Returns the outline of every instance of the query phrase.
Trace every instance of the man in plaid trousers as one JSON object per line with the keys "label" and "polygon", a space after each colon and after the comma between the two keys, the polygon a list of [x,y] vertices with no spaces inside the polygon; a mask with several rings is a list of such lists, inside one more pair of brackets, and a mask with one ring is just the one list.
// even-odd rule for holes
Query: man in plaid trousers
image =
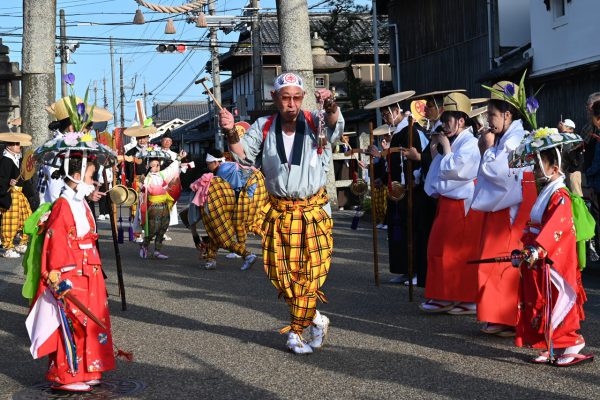
{"label": "man in plaid trousers", "polygon": [[326,173],[332,156],[331,143],[336,141],[344,131],[344,120],[329,90],[321,89],[314,94],[323,106],[324,113],[305,111],[301,109],[305,92],[302,78],[292,73],[284,73],[276,78],[271,96],[278,110],[277,114],[257,120],[241,139],[234,127],[234,119],[231,113],[224,109],[220,114],[220,125],[227,139],[232,154],[242,164],[262,168],[270,201],[263,210],[265,214],[263,225],[263,253],[265,269],[270,280],[290,307],[291,323],[279,332],[288,333],[287,348],[297,354],[307,354],[322,346],[330,320],[316,310],[317,299],[326,301],[321,289],[329,270],[333,247],[331,211],[325,186],[327,180]]}
{"label": "man in plaid trousers", "polygon": [[15,247],[14,241],[18,231],[22,231],[25,221],[32,213],[29,202],[23,192],[24,181],[20,178],[21,156],[21,145],[31,146],[31,136],[26,134],[14,133],[0,133],[0,142],[6,145],[0,160],[0,212],[2,220],[0,229],[1,231],[1,239],[4,250],[3,257],[8,258],[17,258],[26,251],[28,240],[28,236],[23,234],[22,238],[18,246]]}

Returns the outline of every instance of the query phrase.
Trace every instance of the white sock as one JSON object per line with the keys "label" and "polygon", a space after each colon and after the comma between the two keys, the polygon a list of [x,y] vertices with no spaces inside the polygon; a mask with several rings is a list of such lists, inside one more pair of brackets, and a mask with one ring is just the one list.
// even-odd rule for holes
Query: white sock
{"label": "white sock", "polygon": [[[585,346],[585,342],[583,342],[583,343],[566,348],[564,350],[563,354],[579,354],[579,353]],[[572,357],[561,357],[557,360],[557,364],[567,364],[573,361],[575,359]]]}

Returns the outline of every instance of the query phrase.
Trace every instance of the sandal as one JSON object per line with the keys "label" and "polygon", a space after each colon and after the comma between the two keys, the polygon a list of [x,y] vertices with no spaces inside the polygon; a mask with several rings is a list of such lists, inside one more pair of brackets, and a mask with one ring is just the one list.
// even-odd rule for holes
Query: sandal
{"label": "sandal", "polygon": [[[594,354],[586,354],[588,355],[571,353],[569,354],[564,354],[560,356],[555,360],[553,364],[558,367],[568,367],[573,365],[582,363],[593,362],[594,358]],[[568,362],[560,363],[560,359],[567,359],[572,357],[572,360]]]}
{"label": "sandal", "polygon": [[453,315],[473,315],[477,313],[476,306],[474,303],[460,303],[455,305],[452,309],[451,309],[446,313]]}
{"label": "sandal", "polygon": [[529,360],[530,363],[539,364],[545,364],[553,362],[550,360],[549,353],[548,351],[543,351],[538,354],[538,356]]}
{"label": "sandal", "polygon": [[516,331],[514,327],[509,326],[505,326],[502,330],[494,334],[497,336],[507,338],[516,336]]}
{"label": "sandal", "polygon": [[441,313],[446,312],[452,309],[456,306],[457,302],[451,302],[445,305],[444,302],[440,302],[430,299],[425,302],[420,304],[419,307],[421,310],[427,313]]}
{"label": "sandal", "polygon": [[480,329],[481,332],[488,334],[496,334],[504,330],[505,329],[505,325],[493,323],[486,322]]}

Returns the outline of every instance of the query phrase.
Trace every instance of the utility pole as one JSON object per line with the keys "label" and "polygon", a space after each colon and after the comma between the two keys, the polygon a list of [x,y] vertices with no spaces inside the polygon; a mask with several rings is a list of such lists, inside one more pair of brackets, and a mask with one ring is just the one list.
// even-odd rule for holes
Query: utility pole
{"label": "utility pole", "polygon": [[110,45],[111,67],[112,89],[113,116],[114,128],[118,128],[117,116],[116,93],[115,71],[114,62],[114,50],[112,40],[112,35],[110,38]]}
{"label": "utility pole", "polygon": [[301,76],[304,80],[304,84],[307,95],[304,99],[303,104],[303,108],[310,110],[316,109],[314,81],[308,9],[307,0],[276,0],[277,13],[278,19],[281,55],[281,64],[284,72],[294,72]]}
{"label": "utility pole", "polygon": [[45,108],[55,100],[55,93],[56,7],[56,0],[23,0],[23,10],[22,79],[22,131],[33,135],[32,147],[36,148],[48,140],[48,125],[50,121],[50,117]]}
{"label": "utility pole", "polygon": [[106,82],[106,78],[104,75],[103,82],[103,105],[105,109],[108,109],[108,104],[107,91]]}
{"label": "utility pole", "polygon": [[[210,42],[211,56],[212,72],[213,94],[217,101],[221,104],[220,70],[219,61],[219,53],[217,45],[217,33],[218,31],[216,27],[210,27]],[[213,119],[215,130],[215,147],[220,150],[224,150],[223,142],[220,130],[218,127],[217,118],[217,106],[213,104],[214,117]],[[216,15],[216,5],[215,7],[216,0],[209,0],[208,5],[209,15]]]}
{"label": "utility pole", "polygon": [[[374,44],[374,57],[375,79],[375,98],[378,99],[381,97],[380,88],[380,80],[379,61],[378,30],[377,11],[376,0],[372,0],[372,33]],[[381,114],[379,110],[380,109],[376,109],[376,116],[377,126],[382,126],[382,121]]]}
{"label": "utility pole", "polygon": [[254,112],[262,111],[263,86],[262,73],[262,41],[260,29],[259,12],[260,4],[260,0],[251,0],[252,25],[251,29],[252,39],[252,62],[253,84]]}
{"label": "utility pole", "polygon": [[[121,57],[119,58],[120,64],[120,116],[121,128],[125,129],[125,118],[124,113],[125,105],[124,82],[124,75],[123,58]],[[143,125],[143,121],[139,121],[140,125]]]}
{"label": "utility pole", "polygon": [[147,114],[148,111],[147,104],[147,96],[148,94],[146,88],[146,82],[144,79],[143,90],[143,94],[144,110]]}
{"label": "utility pole", "polygon": [[66,98],[67,94],[67,84],[62,78],[64,76],[67,74],[67,65],[68,61],[67,56],[66,31],[66,22],[65,13],[64,9],[60,9],[59,13],[60,25],[60,52],[61,76],[61,96]]}
{"label": "utility pole", "polygon": [[98,91],[97,82],[98,81],[94,80],[94,105],[96,105],[98,100]]}

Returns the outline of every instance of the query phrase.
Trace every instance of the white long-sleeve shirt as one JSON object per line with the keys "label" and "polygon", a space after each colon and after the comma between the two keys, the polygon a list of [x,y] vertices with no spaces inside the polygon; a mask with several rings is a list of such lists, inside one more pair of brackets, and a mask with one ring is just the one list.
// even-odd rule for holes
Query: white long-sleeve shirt
{"label": "white long-sleeve shirt", "polygon": [[472,207],[474,209],[486,212],[494,212],[510,207],[511,222],[513,222],[523,198],[521,182],[525,171],[531,171],[531,167],[523,168],[509,168],[508,162],[510,153],[517,148],[526,133],[520,120],[514,120],[500,140],[498,144],[486,150],[482,157],[478,175]]}
{"label": "white long-sleeve shirt", "polygon": [[465,206],[465,215],[470,207],[475,189],[474,181],[478,173],[478,169],[481,158],[478,146],[478,141],[473,135],[472,128],[468,128],[459,133],[451,146],[451,152],[445,155],[441,154],[437,154],[433,160],[426,178],[424,190],[430,196],[436,198],[442,196],[453,199],[464,200]]}

